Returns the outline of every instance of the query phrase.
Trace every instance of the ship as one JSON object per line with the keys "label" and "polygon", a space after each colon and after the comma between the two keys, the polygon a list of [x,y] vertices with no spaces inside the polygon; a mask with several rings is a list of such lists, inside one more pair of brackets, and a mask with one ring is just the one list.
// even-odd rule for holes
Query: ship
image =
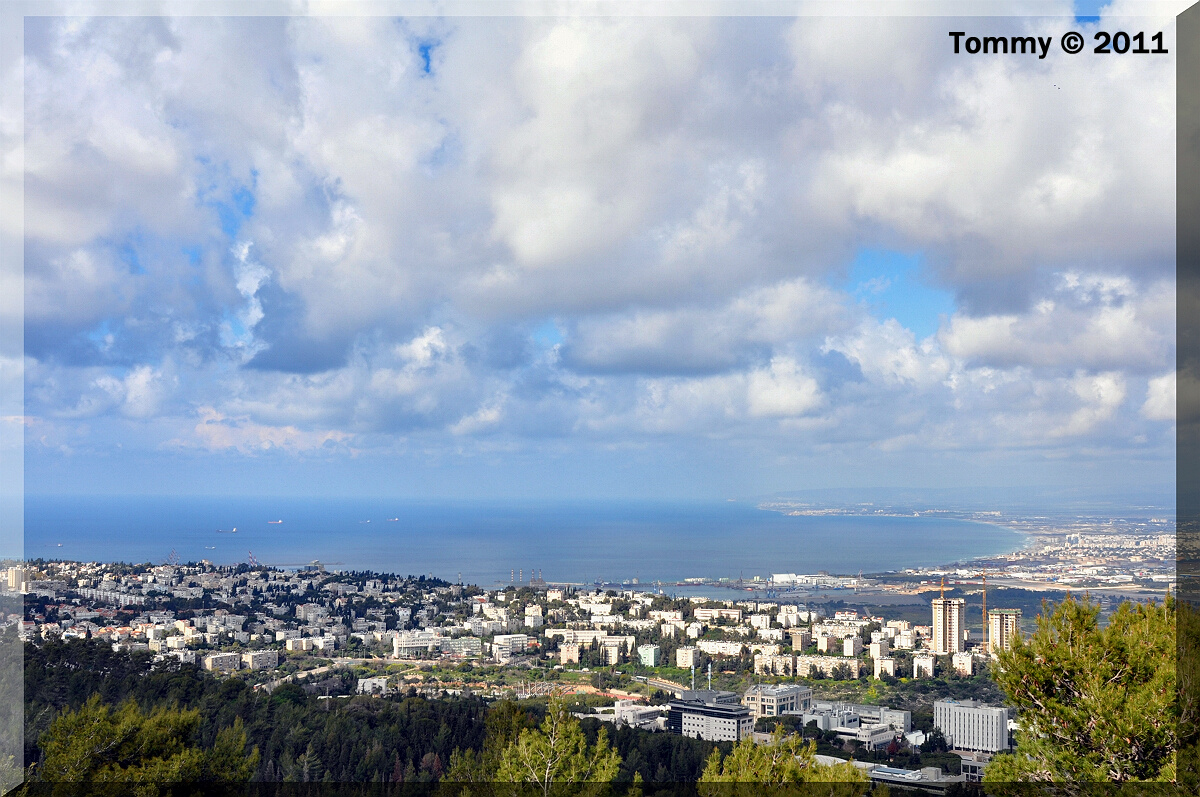
{"label": "ship", "polygon": [[222,529],[218,529],[216,533],[237,533],[237,527],[233,527],[231,530],[227,531]]}
{"label": "ship", "polygon": [[271,524],[280,524],[283,522],[280,518],[279,520],[269,520],[268,523]]}

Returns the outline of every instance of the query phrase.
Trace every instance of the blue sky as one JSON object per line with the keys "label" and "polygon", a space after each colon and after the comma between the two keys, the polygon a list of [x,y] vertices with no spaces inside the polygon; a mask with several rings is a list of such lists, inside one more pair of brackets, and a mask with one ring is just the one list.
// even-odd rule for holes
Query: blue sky
{"label": "blue sky", "polygon": [[[709,19],[37,18],[25,20],[25,473],[28,492],[351,494],[453,497],[644,497],[717,499],[823,487],[1081,486],[1099,491],[1169,487],[1174,473],[1174,167],[1173,60],[955,58],[940,19]],[[1061,18],[989,20],[989,33],[1060,34]],[[1088,16],[1096,7],[1062,4],[1062,12]]]}

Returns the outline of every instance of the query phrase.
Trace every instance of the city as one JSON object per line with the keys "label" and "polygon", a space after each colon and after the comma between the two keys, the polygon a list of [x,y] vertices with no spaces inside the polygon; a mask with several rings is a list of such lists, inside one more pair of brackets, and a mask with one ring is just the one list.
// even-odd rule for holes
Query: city
{"label": "city", "polygon": [[[774,723],[812,732],[832,760],[923,750],[942,765],[910,769],[859,760],[873,780],[945,787],[953,782],[978,781],[992,754],[1009,748],[1019,719],[1011,709],[987,703],[997,692],[973,687],[994,657],[1022,632],[1022,610],[993,605],[985,638],[966,629],[966,599],[946,597],[944,576],[925,624],[861,614],[855,609],[826,612],[815,604],[675,598],[631,589],[603,590],[549,584],[538,573],[495,591],[422,577],[328,571],[318,563],[297,571],[208,564],[115,565],[41,560],[7,568],[5,588],[25,594],[26,616],[8,618],[28,643],[89,639],[122,652],[150,654],[156,663],[171,659],[269,692],[291,681],[325,699],[416,694],[433,698],[477,694],[486,699],[541,699],[560,694],[576,701],[577,716],[642,730],[679,734],[712,742],[769,741]],[[841,695],[834,686],[915,683],[948,677],[967,687],[904,709],[865,702],[876,686]],[[912,711],[932,716],[914,725]]]}
{"label": "city", "polygon": [[[626,796],[703,793],[713,784],[828,783],[866,791],[980,795],[996,784],[1164,781],[1200,793],[1200,663],[1182,652],[1200,645],[1184,462],[1195,407],[1176,393],[1197,383],[1180,324],[1194,316],[1180,269],[1195,209],[1180,190],[1200,129],[1185,98],[1200,11],[1173,3],[1061,2],[1047,15],[1003,8],[982,27],[949,9],[760,13],[723,0],[694,13],[593,12],[517,2],[501,15],[373,0],[369,13],[259,0],[256,13],[131,13],[6,3],[5,217],[0,349],[0,687],[0,787],[87,793],[94,784],[346,783],[345,792],[425,783],[431,794],[494,794],[487,784],[527,784],[546,796],[583,782]],[[959,53],[956,30],[976,42],[1042,45]]]}

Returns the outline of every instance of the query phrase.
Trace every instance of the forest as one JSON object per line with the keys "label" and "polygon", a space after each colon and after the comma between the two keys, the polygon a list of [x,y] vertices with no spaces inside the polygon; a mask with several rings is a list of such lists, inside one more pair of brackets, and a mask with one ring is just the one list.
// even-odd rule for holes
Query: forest
{"label": "forest", "polygon": [[[194,742],[202,748],[212,747],[220,731],[242,721],[248,749],[257,747],[259,758],[253,781],[280,782],[334,782],[431,783],[445,775],[456,750],[483,752],[490,716],[496,715],[520,729],[536,727],[545,711],[545,703],[497,701],[490,704],[479,697],[428,699],[414,695],[385,698],[360,696],[323,699],[289,683],[266,695],[237,680],[217,678],[197,667],[171,660],[155,663],[147,653],[114,652],[108,646],[82,639],[25,646],[25,766],[36,768],[44,754],[42,743],[55,718],[65,711],[79,711],[93,695],[112,708],[132,700],[144,713],[163,708],[199,711]],[[622,729],[610,734],[610,743],[622,759],[615,783],[631,783],[636,774],[648,782],[696,782],[713,748],[726,752],[731,747],[678,736]],[[590,742],[594,743],[601,723],[586,719],[581,725]]]}

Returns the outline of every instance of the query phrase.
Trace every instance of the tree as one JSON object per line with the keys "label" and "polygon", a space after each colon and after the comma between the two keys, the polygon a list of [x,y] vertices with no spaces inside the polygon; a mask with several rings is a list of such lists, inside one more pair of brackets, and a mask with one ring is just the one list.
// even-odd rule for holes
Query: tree
{"label": "tree", "polygon": [[920,752],[925,753],[947,752],[948,746],[944,734],[940,728],[934,727],[927,735],[925,739],[920,746]]}
{"label": "tree", "polygon": [[448,769],[443,780],[456,783],[487,783],[493,781],[502,756],[509,745],[517,741],[522,731],[533,727],[533,721],[529,714],[514,701],[504,700],[493,705],[486,715],[484,745],[480,752],[470,749],[455,749],[450,756]]}
{"label": "tree", "polygon": [[993,783],[1041,781],[1095,782],[1166,781],[1175,780],[1176,725],[1179,717],[1176,689],[1175,600],[1169,595],[1165,603],[1135,604],[1123,602],[1103,629],[1099,624],[1099,605],[1067,597],[1052,613],[1039,615],[1036,630],[1028,641],[1015,640],[1012,650],[1000,652],[994,677],[1012,704],[1019,708],[1022,729],[1014,755],[998,756],[986,770],[985,780]]}
{"label": "tree", "polygon": [[[751,737],[743,738],[723,760],[718,749],[714,749],[710,755],[700,780],[700,793],[706,797],[726,797],[731,794],[759,794],[764,785],[831,783],[830,794],[858,795],[865,793],[868,776],[851,764],[827,765],[817,763],[815,757],[815,743],[806,741],[797,734],[785,736],[782,726],[777,726],[769,743],[756,744]],[[733,787],[714,784],[741,784]],[[806,794],[820,792],[804,789]]]}
{"label": "tree", "polygon": [[580,793],[579,784],[608,784],[617,775],[621,762],[621,756],[609,746],[606,731],[601,728],[595,745],[589,746],[578,721],[570,713],[563,698],[551,698],[546,716],[539,729],[525,729],[501,754],[495,778],[498,782],[532,784],[544,795]]}
{"label": "tree", "polygon": [[43,753],[41,765],[34,773],[37,779],[72,786],[55,793],[89,793],[91,784],[122,784],[120,791],[132,794],[159,794],[159,784],[193,782],[247,782],[253,774],[258,764],[258,749],[246,754],[246,734],[240,719],[218,733],[212,748],[206,749],[190,744],[200,724],[200,711],[161,707],[145,714],[131,699],[114,711],[95,695],[77,711],[66,711],[54,720],[40,743]]}
{"label": "tree", "polygon": [[1178,653],[1177,665],[1180,669],[1178,674],[1179,734],[1178,766],[1177,771],[1178,782],[1185,793],[1200,793],[1200,613],[1190,602],[1180,601],[1177,616]]}

